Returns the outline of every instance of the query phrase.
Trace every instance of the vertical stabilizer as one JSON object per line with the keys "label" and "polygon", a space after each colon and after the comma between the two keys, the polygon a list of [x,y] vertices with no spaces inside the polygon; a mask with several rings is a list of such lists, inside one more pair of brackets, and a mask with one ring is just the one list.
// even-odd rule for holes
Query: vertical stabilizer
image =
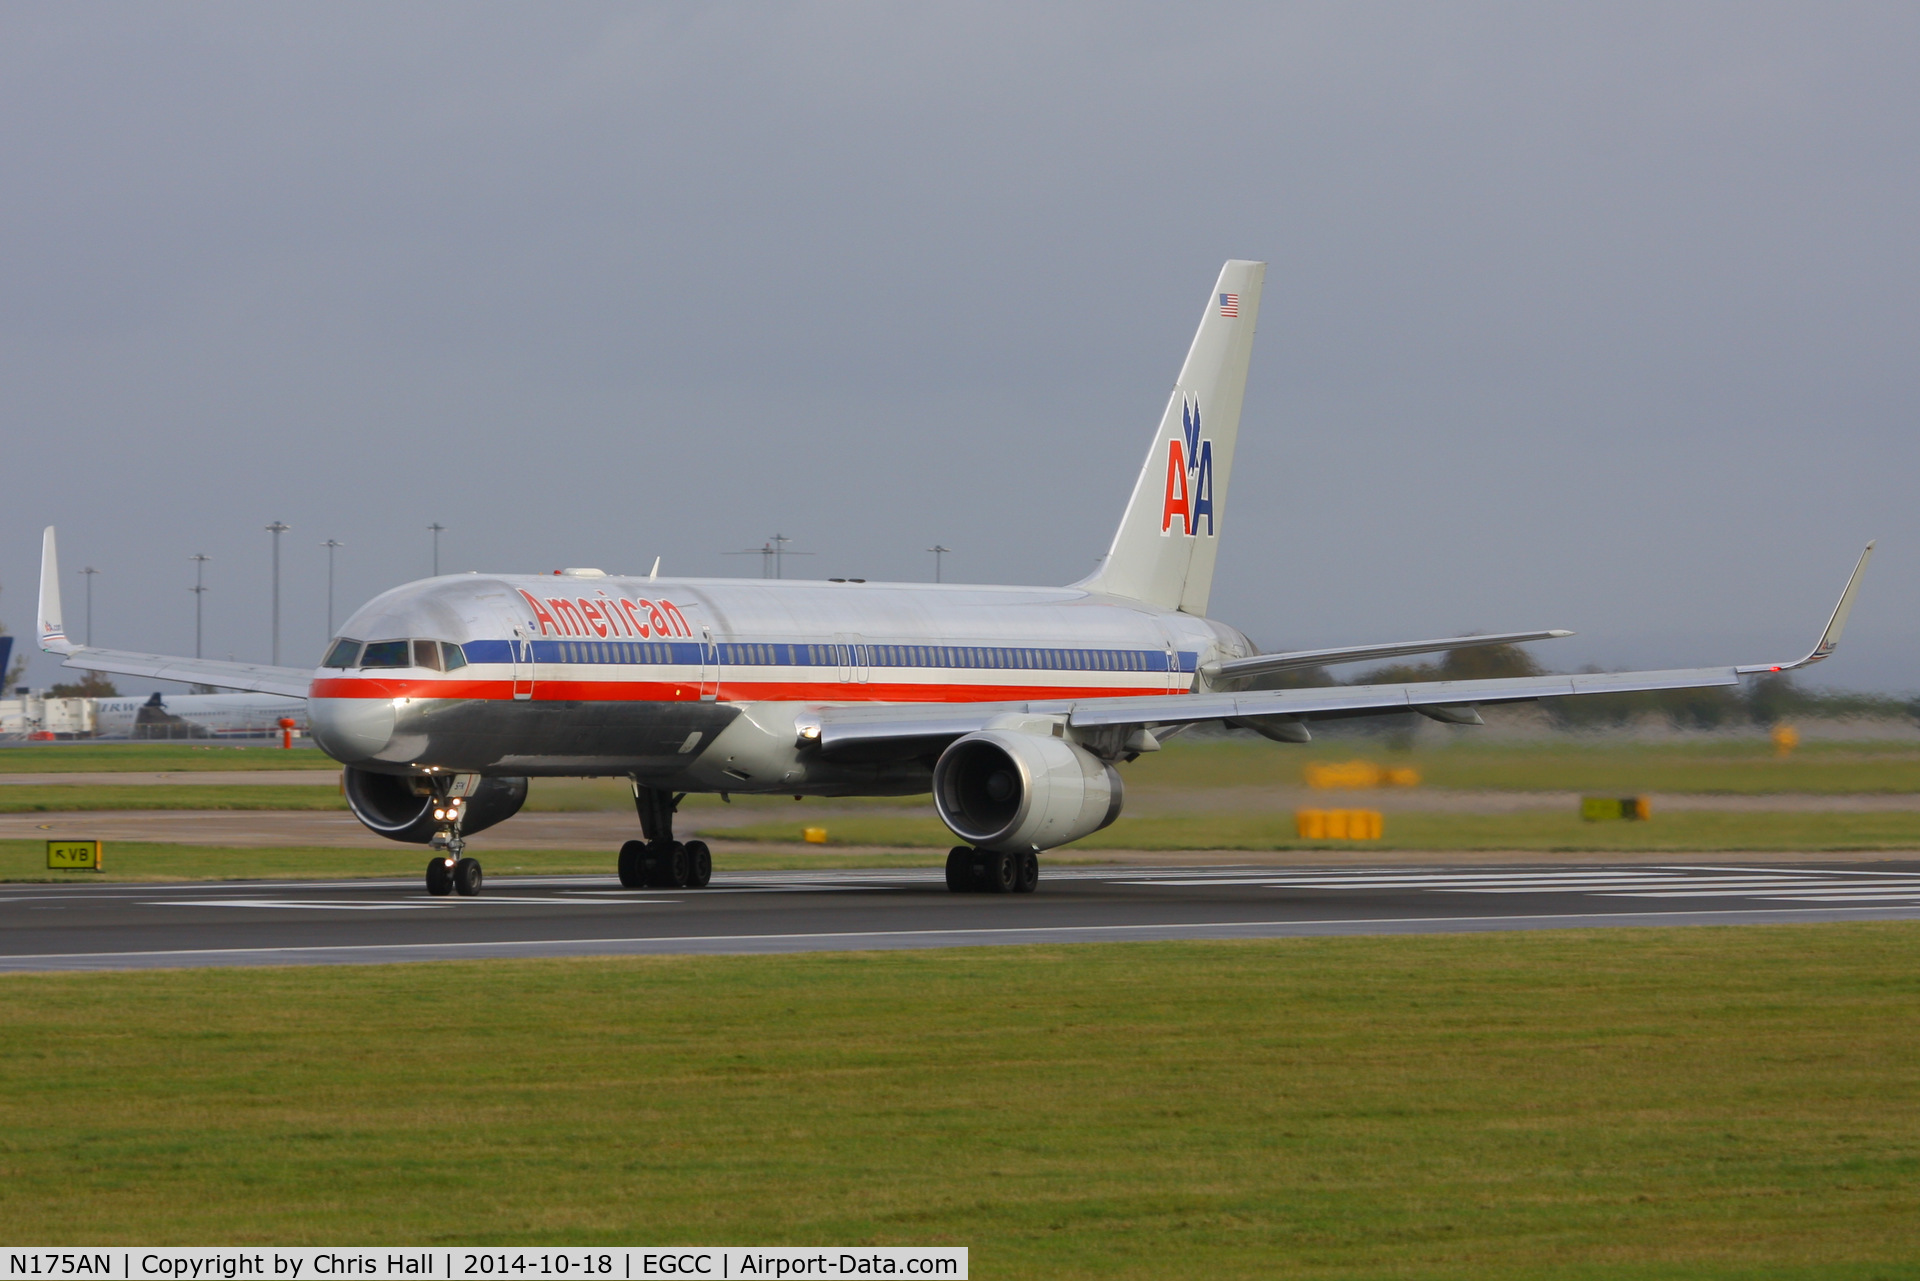
{"label": "vertical stabilizer", "polygon": [[38,624],[39,643],[43,651],[57,653],[69,653],[75,648],[67,639],[63,626],[59,584],[55,530],[52,525],[44,529],[39,595]]}
{"label": "vertical stabilizer", "polygon": [[1197,615],[1206,613],[1266,264],[1233,260],[1223,266],[1109,552],[1096,572],[1077,586]]}

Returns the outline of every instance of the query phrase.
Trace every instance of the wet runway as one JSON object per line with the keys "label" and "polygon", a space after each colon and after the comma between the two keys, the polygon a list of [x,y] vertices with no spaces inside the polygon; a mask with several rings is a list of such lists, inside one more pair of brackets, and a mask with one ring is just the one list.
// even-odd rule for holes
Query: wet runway
{"label": "wet runway", "polygon": [[1315,869],[1232,866],[1049,868],[1036,895],[950,895],[936,870],[717,873],[711,888],[694,891],[624,890],[610,877],[500,878],[474,899],[428,897],[418,881],[0,886],[0,971],[50,971],[229,965],[287,965],[659,953],[763,953],[1167,939],[1217,939],[1661,925],[1920,919],[1920,861],[1875,861],[1850,865],[1677,863],[1639,866],[1351,867]]}

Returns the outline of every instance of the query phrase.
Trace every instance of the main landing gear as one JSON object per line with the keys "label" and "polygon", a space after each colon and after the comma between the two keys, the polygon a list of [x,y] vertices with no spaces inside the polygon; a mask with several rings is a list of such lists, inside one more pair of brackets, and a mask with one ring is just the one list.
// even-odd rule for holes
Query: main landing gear
{"label": "main landing gear", "polygon": [[644,787],[634,782],[635,801],[645,840],[628,840],[619,852],[618,869],[621,884],[628,888],[706,888],[712,877],[712,859],[709,847],[702,841],[677,842],[672,836],[672,818],[684,793],[677,796],[665,790]]}
{"label": "main landing gear", "polygon": [[949,853],[946,864],[946,882],[950,891],[957,893],[975,892],[998,893],[1033,893],[1039,884],[1039,869],[1037,855],[1031,851],[1019,853],[990,851],[972,847],[955,847]]}

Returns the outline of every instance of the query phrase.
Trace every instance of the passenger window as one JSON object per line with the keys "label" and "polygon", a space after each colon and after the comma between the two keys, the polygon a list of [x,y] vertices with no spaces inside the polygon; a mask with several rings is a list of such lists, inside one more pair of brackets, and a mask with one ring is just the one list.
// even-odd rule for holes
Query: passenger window
{"label": "passenger window", "polygon": [[361,643],[356,640],[343,637],[337,640],[331,648],[322,665],[323,667],[346,669],[354,666],[359,656]]}
{"label": "passenger window", "polygon": [[410,642],[403,640],[373,642],[367,645],[360,663],[362,668],[402,668],[409,665]]}
{"label": "passenger window", "polygon": [[442,642],[441,647],[443,655],[445,670],[451,672],[467,665],[467,661],[460,645],[449,642]]}
{"label": "passenger window", "polygon": [[416,640],[412,642],[413,663],[415,667],[438,671],[443,669],[438,643],[428,640]]}

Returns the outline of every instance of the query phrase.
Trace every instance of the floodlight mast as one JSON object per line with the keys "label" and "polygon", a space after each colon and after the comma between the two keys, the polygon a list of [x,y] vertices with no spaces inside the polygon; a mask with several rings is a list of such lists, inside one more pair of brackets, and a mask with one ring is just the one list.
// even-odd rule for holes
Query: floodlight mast
{"label": "floodlight mast", "polygon": [[811,552],[789,551],[786,546],[793,539],[783,534],[777,533],[768,539],[758,548],[722,553],[729,555],[759,555],[762,559],[762,578],[780,579],[784,577],[784,557],[790,555],[798,556],[815,555]]}
{"label": "floodlight mast", "polygon": [[280,665],[280,535],[290,530],[291,526],[277,520],[264,528],[272,534],[272,607],[271,630],[271,661],[274,666]]}
{"label": "floodlight mast", "polygon": [[204,593],[208,590],[203,584],[204,564],[213,559],[204,553],[195,553],[189,558],[196,564],[196,583],[190,590],[195,594],[195,648],[194,655],[196,659],[202,658],[203,622],[203,605]]}
{"label": "floodlight mast", "polygon": [[331,640],[334,628],[335,598],[334,586],[335,582],[335,550],[345,545],[338,540],[330,538],[321,544],[326,548],[328,557],[327,616],[327,638]]}

